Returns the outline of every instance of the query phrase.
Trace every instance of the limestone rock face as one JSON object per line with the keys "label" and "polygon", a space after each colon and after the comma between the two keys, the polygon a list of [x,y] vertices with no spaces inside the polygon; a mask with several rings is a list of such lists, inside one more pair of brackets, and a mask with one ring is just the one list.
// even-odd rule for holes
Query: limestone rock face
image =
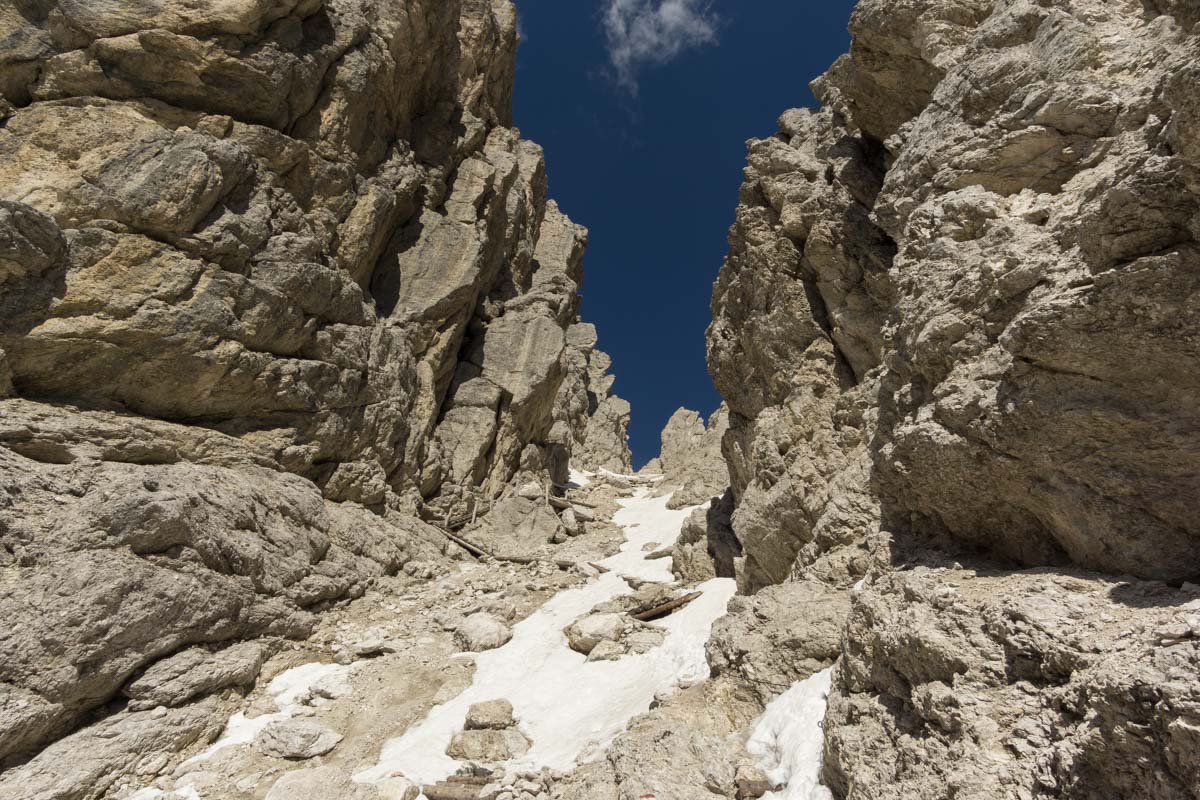
{"label": "limestone rock face", "polygon": [[567,331],[568,358],[573,366],[561,389],[555,417],[565,421],[584,419],[587,423],[570,425],[575,437],[571,458],[574,468],[591,471],[606,469],[622,475],[632,472],[631,454],[627,443],[631,409],[629,403],[612,393],[614,378],[609,372],[612,363],[609,356],[596,348],[597,334],[594,325],[584,323],[571,326]]}
{"label": "limestone rock face", "polygon": [[[1033,570],[994,575],[922,567],[910,572],[895,572],[855,594],[843,652],[826,721],[827,779],[841,795],[885,798],[1051,796],[1193,799],[1200,784],[1200,760],[1196,746],[1200,708],[1200,686],[1195,671],[1200,661],[1200,639],[1191,633],[1190,621],[1200,622],[1200,590],[1177,591],[1158,583],[1131,584],[1089,573]],[[850,785],[870,787],[849,792]]]}
{"label": "limestone rock face", "polygon": [[728,472],[720,445],[729,425],[729,411],[723,404],[710,418],[706,424],[698,413],[682,408],[676,411],[668,421],[662,433],[660,454],[652,469],[664,475],[663,489],[674,491],[668,503],[669,508],[677,508],[702,504],[723,493],[729,485]]}
{"label": "limestone rock face", "polygon": [[868,140],[850,133],[832,111],[790,111],[782,117],[779,137],[751,143],[749,164],[731,237],[731,250],[713,291],[713,321],[708,334],[710,371],[729,408],[730,420],[723,446],[735,499],[734,529],[745,551],[738,570],[739,587],[749,592],[784,579],[795,563],[822,570],[829,579],[847,586],[858,570],[827,556],[877,524],[879,503],[867,487],[870,459],[866,446],[874,419],[872,382],[883,356],[882,319],[892,300],[887,272],[895,246],[870,220],[870,210],[883,178],[883,150]]}
{"label": "limestone rock face", "polygon": [[[1200,378],[1195,340],[1198,189],[1194,115],[1194,35],[1186,12],[1116,3],[993,4],[969,1],[902,3],[862,2],[853,19],[853,51],[813,85],[825,107],[785,113],[777,137],[753,143],[730,255],[716,286],[709,363],[732,414],[725,446],[738,505],[733,526],[745,548],[744,583],[749,588],[780,580],[794,564],[844,580],[862,574],[854,564],[815,564],[879,524],[935,535],[949,534],[1026,564],[1075,564],[1150,578],[1182,579],[1199,574],[1196,520],[1183,506],[1197,493],[1196,399]],[[1095,83],[1097,69],[1117,77]]]}
{"label": "limestone rock face", "polygon": [[[750,593],[774,584],[852,593],[852,602],[814,607],[788,626],[816,645],[823,630],[845,626],[826,726],[826,779],[839,797],[1197,797],[1193,760],[1180,749],[1194,729],[1189,592],[1200,575],[1200,525],[1188,506],[1200,493],[1200,140],[1197,133],[1197,15],[1193,4],[1083,1],[861,0],[851,22],[852,50],[812,85],[822,108],[787,111],[774,137],[752,143],[728,258],[716,284],[708,339],[710,371],[731,412],[723,447],[730,471],[738,585]],[[770,673],[782,667],[758,637],[777,637],[776,610],[737,612],[719,625],[708,655],[718,669]],[[823,660],[793,661],[799,677]]]}
{"label": "limestone rock face", "polygon": [[0,374],[0,614],[12,632],[0,645],[0,765],[27,757],[127,687],[132,706],[181,703],[253,679],[256,657],[218,664],[193,648],[268,635],[303,636],[313,628],[313,611],[362,593],[373,579],[443,555],[446,540],[414,513],[440,519],[500,496],[517,477],[564,482],[573,448],[591,448],[619,462],[626,452],[623,417],[593,339],[577,334],[585,234],[548,199],[542,151],[510,127],[517,17],[508,0],[310,0],[124,3],[45,0],[0,15]]}
{"label": "limestone rock face", "polygon": [[130,708],[136,710],[152,709],[158,706],[178,706],[197,696],[228,687],[243,687],[253,684],[265,660],[273,649],[265,643],[257,640],[237,644],[215,653],[200,647],[189,649],[155,663],[140,677],[123,688],[123,693],[130,698]]}
{"label": "limestone rock face", "polygon": [[813,580],[800,580],[767,587],[750,597],[738,597],[730,604],[730,613],[718,620],[706,647],[707,660],[715,675],[731,674],[752,688],[764,704],[792,684],[831,665],[841,653],[842,630],[850,609],[850,601],[847,593]]}

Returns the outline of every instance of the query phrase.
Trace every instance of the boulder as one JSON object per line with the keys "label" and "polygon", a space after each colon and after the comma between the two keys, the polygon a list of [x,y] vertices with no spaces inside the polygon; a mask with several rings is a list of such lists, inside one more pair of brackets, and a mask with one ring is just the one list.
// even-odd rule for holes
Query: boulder
{"label": "boulder", "polygon": [[[381,792],[371,785],[356,784],[348,772],[330,765],[287,772],[274,783],[266,796],[266,800],[329,800],[334,797],[340,800],[379,800]],[[404,800],[412,793],[406,788],[394,794]]]}
{"label": "boulder", "polygon": [[295,760],[305,760],[328,753],[340,743],[343,737],[336,732],[311,720],[301,719],[288,719],[269,723],[256,738],[255,745],[262,753],[274,757]]}
{"label": "boulder", "polygon": [[602,641],[616,642],[623,634],[626,620],[622,615],[614,613],[593,613],[580,618],[564,629],[568,645],[577,652],[587,655]]}
{"label": "boulder", "polygon": [[468,710],[465,725],[466,730],[504,729],[514,726],[513,709],[512,705],[509,701],[502,699],[472,704]]}
{"label": "boulder", "polygon": [[448,755],[456,760],[483,763],[497,763],[521,757],[529,750],[530,742],[519,730],[510,728],[502,730],[467,730],[456,733],[446,751]]}
{"label": "boulder", "polygon": [[485,612],[476,612],[463,620],[455,630],[455,642],[466,651],[477,652],[497,648],[508,642],[513,637],[510,628],[494,616]]}

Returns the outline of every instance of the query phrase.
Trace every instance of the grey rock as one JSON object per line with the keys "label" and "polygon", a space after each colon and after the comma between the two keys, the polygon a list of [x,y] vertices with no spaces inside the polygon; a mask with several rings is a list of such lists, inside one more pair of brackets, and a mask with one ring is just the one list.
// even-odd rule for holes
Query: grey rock
{"label": "grey rock", "polygon": [[514,726],[513,707],[509,701],[501,699],[472,704],[468,710],[465,725],[466,730],[502,729]]}
{"label": "grey rock", "polygon": [[565,541],[567,535],[561,519],[543,500],[544,490],[534,500],[516,495],[503,498],[472,528],[465,531],[469,538],[497,555],[514,556],[532,556],[551,541]]}
{"label": "grey rock", "polygon": [[[0,762],[27,759],[131,684],[133,706],[179,703],[250,680],[250,664],[209,664],[192,646],[312,632],[315,613],[410,565],[443,561],[444,536],[417,520],[417,510],[457,514],[486,509],[512,482],[565,480],[572,448],[581,442],[611,381],[578,327],[585,233],[548,200],[543,153],[511,127],[517,15],[509,2],[309,0],[126,3],[61,0],[0,13],[6,46],[0,64],[0,484],[17,491],[0,500],[0,569],[11,571],[15,588],[0,599],[0,612],[15,632],[0,643]],[[533,528],[545,543],[559,528],[542,517]],[[609,448],[619,457],[625,442],[615,430]],[[595,430],[614,429],[608,410]]]}
{"label": "grey rock", "polygon": [[[1125,582],[1079,571],[1064,573],[1043,570],[987,574],[920,568],[891,574],[856,593],[826,721],[827,778],[836,792],[868,792],[879,798],[901,798],[955,790],[959,786],[976,797],[1033,795],[1046,790],[1091,797],[1192,798],[1200,768],[1192,745],[1196,729],[1191,720],[1200,708],[1200,688],[1188,672],[1200,657],[1200,642],[1159,642],[1155,630],[1200,596],[1154,583]],[[992,754],[1006,752],[1006,769],[997,769]]]}
{"label": "grey rock", "polygon": [[[714,289],[709,369],[731,412],[722,449],[730,469],[738,587],[754,595],[716,626],[708,655],[721,674],[763,690],[758,673],[785,682],[839,657],[825,730],[825,779],[838,797],[1196,797],[1193,759],[1180,750],[1194,699],[1190,626],[1164,584],[1196,580],[1199,529],[1187,502],[1200,493],[1196,439],[1200,357],[1194,343],[1200,170],[1196,131],[1196,13],[1187,3],[993,2],[986,0],[861,0],[851,21],[852,49],[811,85],[823,107],[785,112],[774,137],[752,142],[728,257]],[[707,575],[694,530],[680,549],[684,570]],[[800,602],[774,607],[773,593],[790,591]],[[850,611],[835,597],[854,586]]]}
{"label": "grey rock", "polygon": [[621,615],[614,613],[593,613],[585,616],[567,626],[564,630],[568,645],[577,652],[587,655],[602,641],[616,642],[622,635],[625,625],[625,620]]}
{"label": "grey rock", "polygon": [[139,677],[124,687],[122,691],[130,700],[129,707],[133,710],[145,710],[160,706],[178,706],[195,697],[228,687],[245,687],[254,683],[264,662],[274,648],[265,642],[253,641],[235,644],[216,653],[201,647],[190,648],[172,657],[156,662]]}
{"label": "grey rock", "polygon": [[267,725],[255,740],[256,747],[266,755],[284,759],[305,760],[328,753],[340,743],[343,737],[336,732],[311,720],[300,719],[277,720]]}
{"label": "grey rock", "polygon": [[266,796],[267,800],[327,800],[332,797],[341,800],[377,800],[382,794],[373,787],[354,783],[349,773],[335,766],[324,766],[291,771],[284,774],[272,785]]}
{"label": "grey rock", "polygon": [[477,612],[465,618],[459,625],[455,631],[455,639],[459,646],[468,651],[477,652],[496,648],[501,646],[511,639],[512,633],[508,626],[492,615],[485,612]]}
{"label": "grey rock", "polygon": [[221,732],[229,713],[216,698],[210,697],[196,703],[159,713],[148,711],[116,714],[61,739],[42,749],[33,759],[0,773],[0,797],[4,800],[91,800],[118,786],[122,780],[136,775],[147,754],[180,752],[213,739]]}
{"label": "grey rock", "polygon": [[720,498],[714,498],[708,507],[695,509],[682,526],[680,535],[671,549],[672,569],[677,578],[686,583],[698,583],[714,577],[736,577],[738,560],[742,553],[741,545],[733,531],[731,516],[734,509],[733,492],[727,490]]}
{"label": "grey rock", "polygon": [[661,491],[672,491],[668,506],[676,508],[702,504],[724,493],[729,484],[728,470],[722,452],[722,441],[729,425],[729,411],[723,403],[706,423],[696,412],[681,408],[672,415],[661,434],[661,449],[659,458],[643,472],[664,475]]}
{"label": "grey rock", "polygon": [[529,740],[518,730],[509,728],[502,730],[467,730],[456,733],[446,751],[449,756],[457,760],[481,763],[497,763],[520,757],[526,753],[530,746]]}
{"label": "grey rock", "polygon": [[706,649],[707,660],[714,674],[736,676],[742,684],[752,689],[764,705],[791,685],[833,664],[842,651],[842,635],[850,610],[850,600],[846,592],[811,580],[800,580],[767,587],[751,596],[737,597],[731,601],[728,614],[715,622]]}

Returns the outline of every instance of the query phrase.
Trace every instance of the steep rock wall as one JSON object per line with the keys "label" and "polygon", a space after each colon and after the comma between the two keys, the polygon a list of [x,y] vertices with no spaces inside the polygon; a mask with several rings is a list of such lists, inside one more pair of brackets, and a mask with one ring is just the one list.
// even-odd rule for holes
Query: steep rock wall
{"label": "steep rock wall", "polygon": [[[601,369],[574,344],[586,233],[548,201],[542,152],[510,126],[516,14],[508,0],[295,0],[211,4],[38,0],[0,10],[0,396],[0,614],[10,624],[0,643],[0,761],[29,752],[103,704],[141,667],[187,646],[266,634],[304,635],[314,610],[363,591],[371,578],[443,554],[444,538],[415,517],[462,512],[523,478],[564,481],[571,451],[589,436],[590,405],[562,402],[563,386],[602,382]],[[604,418],[611,454],[628,459],[622,428]]]}
{"label": "steep rock wall", "polygon": [[1200,527],[1185,507],[1200,494],[1200,284],[1200,141],[1197,137],[1199,18],[1191,3],[1076,0],[861,0],[850,24],[854,45],[812,86],[823,106],[784,113],[777,136],[752,144],[729,256],[715,288],[708,364],[732,414],[724,445],[737,504],[731,525],[743,551],[736,566],[743,591],[787,580],[852,591],[826,725],[826,780],[842,798],[1081,797],[1196,798],[1197,681]]}

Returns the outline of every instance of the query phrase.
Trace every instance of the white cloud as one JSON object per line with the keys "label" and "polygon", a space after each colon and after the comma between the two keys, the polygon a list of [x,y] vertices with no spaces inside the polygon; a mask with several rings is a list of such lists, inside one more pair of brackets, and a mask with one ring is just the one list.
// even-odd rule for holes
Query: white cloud
{"label": "white cloud", "polygon": [[609,54],[618,82],[634,93],[637,89],[637,71],[645,65],[668,62],[687,49],[716,42],[717,17],[707,0],[608,0],[603,23]]}

